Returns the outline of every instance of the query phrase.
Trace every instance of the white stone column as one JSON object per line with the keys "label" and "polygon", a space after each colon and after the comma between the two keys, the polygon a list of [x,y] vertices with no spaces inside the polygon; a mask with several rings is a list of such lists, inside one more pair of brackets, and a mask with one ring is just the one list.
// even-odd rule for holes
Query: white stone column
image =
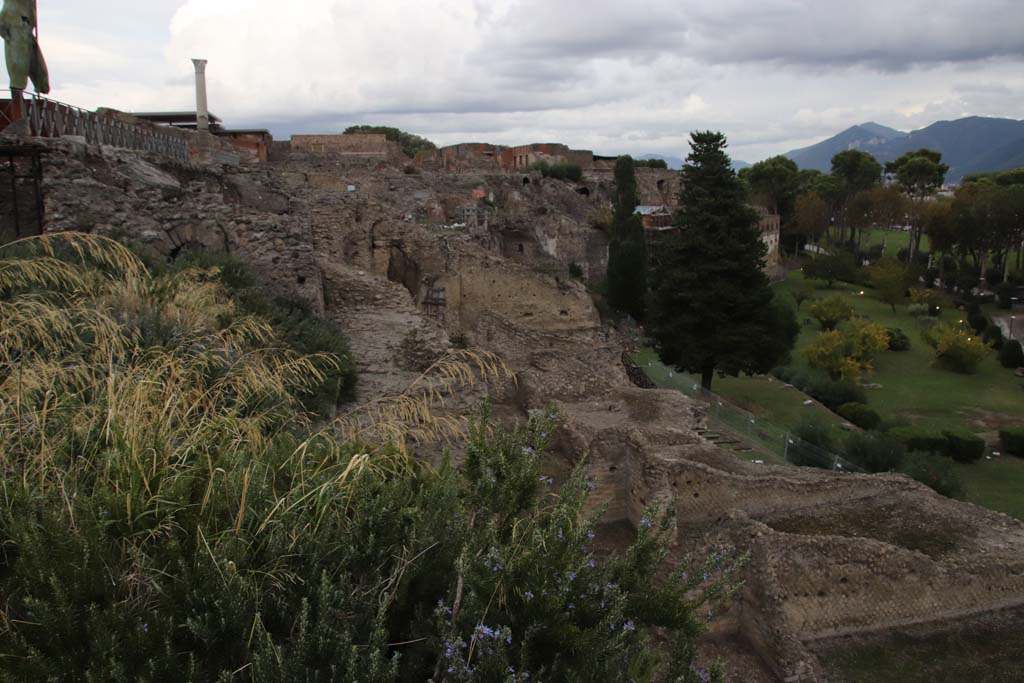
{"label": "white stone column", "polygon": [[195,69],[196,97],[197,128],[202,131],[209,131],[209,115],[208,110],[205,71],[207,60],[203,59],[192,59]]}

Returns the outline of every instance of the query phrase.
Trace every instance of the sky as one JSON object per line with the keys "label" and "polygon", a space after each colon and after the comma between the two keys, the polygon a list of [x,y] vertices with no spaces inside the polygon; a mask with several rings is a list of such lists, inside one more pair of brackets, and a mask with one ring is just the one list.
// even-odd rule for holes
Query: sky
{"label": "sky", "polygon": [[194,110],[193,57],[206,59],[210,109],[230,128],[269,128],[278,139],[301,133],[336,133],[353,124],[392,125],[427,137],[440,145],[474,141],[508,144],[555,141],[602,154],[658,154],[685,157],[689,132],[710,129],[725,132],[734,158],[751,162],[817,142],[855,124],[872,120],[904,131],[968,115],[1022,118],[1024,107],[1024,0],[409,0],[38,0],[40,42],[50,69],[53,98],[88,109],[105,106],[128,111]]}

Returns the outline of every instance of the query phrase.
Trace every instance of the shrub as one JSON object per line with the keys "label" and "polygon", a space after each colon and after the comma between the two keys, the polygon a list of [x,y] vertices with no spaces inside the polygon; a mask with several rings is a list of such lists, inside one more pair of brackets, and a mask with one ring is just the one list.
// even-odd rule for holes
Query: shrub
{"label": "shrub", "polygon": [[989,326],[990,320],[982,312],[977,302],[971,302],[967,309],[967,314],[966,318],[970,327],[977,333],[980,334]]}
{"label": "shrub", "polygon": [[888,344],[888,350],[899,352],[908,351],[911,347],[911,342],[909,337],[899,328],[887,328]]}
{"label": "shrub", "polygon": [[880,433],[853,433],[848,436],[845,444],[844,453],[845,458],[870,473],[888,472],[899,468],[905,454],[903,446],[898,442]]}
{"label": "shrub", "polygon": [[811,316],[818,320],[824,331],[834,330],[839,323],[851,319],[854,315],[855,311],[852,305],[842,295],[835,295],[812,303],[809,309]]}
{"label": "shrub", "polygon": [[1004,342],[1004,338],[1002,330],[999,326],[993,323],[986,328],[982,336],[982,339],[985,344],[997,350],[1001,348]]}
{"label": "shrub", "polygon": [[830,452],[834,447],[835,441],[832,429],[827,423],[816,417],[806,416],[793,432],[794,439],[790,439],[787,449],[787,459],[792,463],[798,466],[815,467],[826,469],[832,469],[834,462],[834,458]]}
{"label": "shrub", "polygon": [[896,311],[896,305],[902,302],[906,294],[908,284],[910,277],[905,266],[895,259],[882,259],[869,271],[871,284],[875,288],[876,294],[880,300],[890,305],[894,314]]}
{"label": "shrub", "polygon": [[837,280],[853,283],[857,283],[862,279],[863,275],[854,256],[849,253],[841,252],[835,254],[820,256],[807,263],[804,268],[805,277],[816,279],[825,280],[830,289]]}
{"label": "shrub", "polygon": [[388,141],[396,142],[404,154],[409,157],[415,157],[419,151],[433,151],[437,149],[434,143],[420,136],[403,131],[393,127],[366,125],[349,126],[343,133],[348,134],[383,134]]}
{"label": "shrub", "polygon": [[927,304],[919,303],[913,303],[908,305],[907,310],[909,315],[916,318],[919,318],[923,316],[927,316],[929,311],[929,307]]}
{"label": "shrub", "polygon": [[540,172],[543,177],[561,180],[570,180],[574,182],[579,182],[582,178],[582,169],[579,165],[562,162],[552,163],[544,161],[535,162],[530,168]]}
{"label": "shrub", "polygon": [[[5,485],[1,503],[0,595],[4,595],[0,674],[3,681],[276,681],[427,681],[442,661],[454,673],[445,680],[618,680],[620,671],[649,671],[659,666],[653,642],[667,629],[675,644],[667,658],[689,671],[703,596],[729,596],[734,563],[720,552],[688,573],[663,566],[674,532],[672,510],[655,507],[642,519],[629,551],[607,559],[594,553],[592,530],[599,517],[585,512],[589,486],[580,468],[557,488],[539,470],[555,417],[544,413],[512,431],[489,428],[486,413],[466,431],[429,414],[429,396],[483,373],[489,380],[508,381],[509,373],[484,354],[458,353],[426,380],[425,392],[377,402],[356,422],[340,420],[321,430],[296,399],[319,375],[314,359],[284,348],[267,324],[236,315],[222,285],[195,268],[154,278],[119,244],[84,235],[63,238],[99,262],[85,273],[77,258],[41,298],[28,288],[7,287],[0,295],[5,314],[42,314],[67,326],[12,325],[0,350],[0,400],[20,406],[18,419],[0,419]],[[404,444],[413,432],[424,446],[448,435],[466,455],[459,466],[442,457],[434,468],[414,460]],[[176,344],[146,344],[137,327],[144,314],[162,319]],[[43,258],[22,271],[53,268],[52,259]],[[11,381],[16,369],[40,382]],[[471,663],[462,645],[479,644]],[[12,271],[0,246],[0,271]]]}
{"label": "shrub", "polygon": [[963,484],[955,465],[949,460],[932,454],[915,452],[906,454],[900,471],[915,480],[928,486],[940,494],[952,498],[962,498],[964,494]]}
{"label": "shrub", "polygon": [[569,273],[571,277],[578,279],[582,279],[584,276],[584,272],[582,266],[578,263],[574,262],[569,265]]}
{"label": "shrub", "polygon": [[1000,442],[1003,451],[1012,455],[1024,457],[1024,427],[1019,427],[1000,430]]}
{"label": "shrub", "polygon": [[795,373],[794,369],[789,366],[777,366],[771,370],[771,375],[783,382],[788,384],[792,384],[792,378],[794,377]]}
{"label": "shrub", "polygon": [[943,435],[947,441],[945,454],[958,462],[965,463],[972,463],[982,458],[984,454],[986,445],[982,438],[966,430],[944,430]]}
{"label": "shrub", "polygon": [[996,288],[996,292],[999,308],[1005,310],[1010,310],[1013,304],[1012,299],[1016,291],[1016,286],[1010,282],[1004,282]]}
{"label": "shrub", "polygon": [[941,325],[936,328],[933,337],[935,341],[935,364],[939,367],[955,372],[965,374],[973,374],[977,372],[978,366],[988,353],[988,349],[982,340],[961,328],[950,325]]}
{"label": "shrub", "polygon": [[899,426],[889,430],[887,433],[890,437],[904,445],[908,451],[938,454],[945,454],[947,447],[947,438],[940,432],[925,428],[909,426]]}
{"label": "shrub", "polygon": [[878,413],[862,403],[848,403],[840,406],[836,411],[839,415],[853,424],[865,430],[872,430],[879,426],[881,422],[881,417]]}
{"label": "shrub", "polygon": [[850,403],[866,403],[866,395],[864,389],[851,382],[833,380],[826,378],[810,378],[802,389],[806,393],[833,411],[842,405]]}
{"label": "shrub", "polygon": [[1000,350],[999,357],[1000,362],[1003,367],[1013,369],[1024,367],[1024,349],[1018,340],[1009,340],[1005,342]]}

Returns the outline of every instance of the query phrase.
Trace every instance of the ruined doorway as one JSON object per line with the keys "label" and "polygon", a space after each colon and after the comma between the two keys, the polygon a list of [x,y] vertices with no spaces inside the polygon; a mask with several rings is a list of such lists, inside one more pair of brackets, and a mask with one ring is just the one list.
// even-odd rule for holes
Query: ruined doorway
{"label": "ruined doorway", "polygon": [[24,237],[42,234],[45,221],[45,211],[42,187],[42,148],[24,145],[0,145],[0,243],[5,243]]}

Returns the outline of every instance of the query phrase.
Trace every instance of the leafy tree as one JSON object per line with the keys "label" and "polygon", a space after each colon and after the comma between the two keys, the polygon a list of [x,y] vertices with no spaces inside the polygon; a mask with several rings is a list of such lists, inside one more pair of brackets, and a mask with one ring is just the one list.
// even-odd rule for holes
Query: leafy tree
{"label": "leafy tree", "polygon": [[906,267],[895,258],[884,258],[870,270],[871,285],[875,288],[880,300],[890,305],[894,314],[896,312],[896,305],[902,303],[906,295],[910,282],[910,278]]}
{"label": "leafy tree", "polygon": [[855,311],[852,305],[842,295],[834,295],[818,301],[813,304],[810,309],[811,316],[817,319],[823,331],[833,330],[840,323],[853,318]]}
{"label": "leafy tree", "polygon": [[772,305],[773,293],[762,270],[766,248],[756,227],[757,214],[748,207],[744,189],[731,166],[723,134],[708,131],[691,134],[691,151],[683,170],[682,208],[675,219],[678,229],[660,244],[648,310],[648,332],[655,341],[662,361],[674,367],[701,375],[703,388],[710,389],[715,371],[722,375],[750,374],[769,371],[790,349],[793,340],[785,338],[797,327],[791,310]]}
{"label": "leafy tree", "polygon": [[820,333],[805,350],[805,356],[810,366],[827,372],[832,379],[840,379],[848,381],[858,381],[863,373],[872,371],[871,362],[875,356],[888,348],[888,333],[881,325],[858,319],[847,322],[838,329]]}
{"label": "leafy tree", "polygon": [[776,156],[756,163],[752,166],[740,172],[740,176],[747,182],[754,200],[759,202],[766,208],[782,217],[784,223],[791,219],[799,186],[799,169],[795,162],[783,156]]}
{"label": "leafy tree", "polygon": [[828,205],[821,195],[812,191],[798,195],[794,202],[794,213],[791,225],[792,231],[808,240],[815,241],[821,237],[829,227],[830,214]]}
{"label": "leafy tree", "polygon": [[413,157],[420,151],[432,151],[437,149],[436,145],[428,139],[401,130],[393,127],[365,125],[349,126],[343,134],[384,134],[387,140],[398,143],[402,151],[406,156]]}
{"label": "leafy tree", "polygon": [[845,252],[838,252],[822,256],[818,256],[804,266],[805,276],[826,281],[828,288],[832,288],[835,281],[855,282],[859,279],[857,262],[852,254]]}
{"label": "leafy tree", "polygon": [[923,148],[906,153],[894,161],[887,163],[885,169],[887,174],[893,176],[900,187],[912,200],[918,211],[911,223],[912,230],[909,261],[912,263],[920,245],[922,231],[919,211],[923,204],[924,199],[935,194],[942,185],[949,167],[941,161],[941,152]]}
{"label": "leafy tree", "polygon": [[856,195],[871,188],[880,182],[882,173],[882,167],[873,156],[860,150],[846,150],[835,155],[832,159],[832,176],[841,181],[842,193],[840,215],[841,219],[840,224],[839,242],[845,241],[845,230],[849,222],[849,213],[851,202]]}
{"label": "leafy tree", "polygon": [[792,295],[797,307],[798,312],[805,301],[813,299],[816,289],[814,282],[806,278],[802,278],[797,283],[792,291]]}
{"label": "leafy tree", "polygon": [[638,197],[634,161],[629,155],[617,158],[615,169],[616,192],[614,199],[614,215],[607,268],[607,286],[609,303],[617,310],[626,312],[638,321],[644,320],[647,289],[647,262],[646,237],[641,217],[636,212]]}

